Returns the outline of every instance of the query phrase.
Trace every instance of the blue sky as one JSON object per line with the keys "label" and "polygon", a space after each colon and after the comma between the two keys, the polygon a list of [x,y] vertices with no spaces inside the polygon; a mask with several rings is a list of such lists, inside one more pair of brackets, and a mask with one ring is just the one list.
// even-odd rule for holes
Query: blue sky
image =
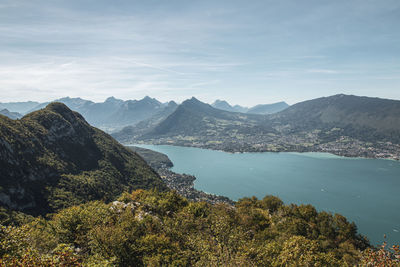
{"label": "blue sky", "polygon": [[400,99],[400,0],[310,0],[296,1],[280,0],[272,1],[172,0],[114,1],[104,0],[78,1],[0,0],[0,102],[33,100],[46,101],[66,96],[102,101],[111,95],[124,99],[138,99],[147,95],[165,101],[173,99],[179,101],[194,96],[206,102],[224,98],[233,104],[250,105],[284,100],[291,104],[308,99],[342,93]]}

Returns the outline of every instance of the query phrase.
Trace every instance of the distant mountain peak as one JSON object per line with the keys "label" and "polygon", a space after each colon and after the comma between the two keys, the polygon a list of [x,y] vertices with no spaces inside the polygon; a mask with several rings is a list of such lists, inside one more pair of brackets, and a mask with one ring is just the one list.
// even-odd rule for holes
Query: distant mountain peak
{"label": "distant mountain peak", "polygon": [[199,110],[204,110],[213,109],[213,107],[206,103],[202,102],[196,98],[194,97],[191,98],[186,100],[181,103],[182,104],[177,107],[180,108],[187,108],[191,109],[193,108]]}
{"label": "distant mountain peak", "polygon": [[150,96],[146,96],[142,99],[138,101],[141,102],[145,102],[154,104],[158,105],[162,105],[162,103],[157,100],[157,99],[149,97]]}
{"label": "distant mountain peak", "polygon": [[112,97],[108,97],[104,102],[105,103],[122,103],[123,101],[123,100],[115,98],[114,96],[110,96]]}
{"label": "distant mountain peak", "polygon": [[227,101],[218,99],[216,100],[215,100],[213,104],[219,104],[220,103],[229,104]]}
{"label": "distant mountain peak", "polygon": [[184,104],[191,104],[200,103],[205,104],[199,100],[193,96],[194,97],[190,97],[192,98],[186,100],[183,102],[181,103]]}
{"label": "distant mountain peak", "polygon": [[0,110],[0,114],[7,117],[11,119],[18,119],[22,117],[22,115],[20,113],[16,112],[11,112],[7,109],[5,108]]}
{"label": "distant mountain peak", "polygon": [[178,106],[178,105],[175,101],[171,100],[173,101],[169,101],[167,105],[170,106]]}
{"label": "distant mountain peak", "polygon": [[110,101],[112,101],[119,100],[113,96],[111,96],[109,97],[105,100],[105,102]]}
{"label": "distant mountain peak", "polygon": [[155,101],[160,102],[154,98],[148,97],[150,96],[145,96],[144,98],[139,101]]}
{"label": "distant mountain peak", "polygon": [[279,102],[278,102],[270,104],[263,104],[257,105],[251,108],[247,111],[247,113],[254,114],[271,114],[279,112],[284,110],[290,106],[285,102],[283,101]]}
{"label": "distant mountain peak", "polygon": [[227,110],[231,110],[232,108],[232,106],[226,101],[224,100],[220,100],[218,99],[214,101],[211,105],[216,108]]}
{"label": "distant mountain peak", "polygon": [[68,97],[64,97],[57,100],[55,101],[65,101],[69,100],[82,101],[88,101],[83,99],[79,97],[70,98],[72,97],[66,96]]}
{"label": "distant mountain peak", "polygon": [[228,103],[227,101],[218,99],[211,104],[212,107],[222,110],[233,112],[239,112],[243,113],[247,112],[248,109],[249,108],[238,105],[233,106]]}

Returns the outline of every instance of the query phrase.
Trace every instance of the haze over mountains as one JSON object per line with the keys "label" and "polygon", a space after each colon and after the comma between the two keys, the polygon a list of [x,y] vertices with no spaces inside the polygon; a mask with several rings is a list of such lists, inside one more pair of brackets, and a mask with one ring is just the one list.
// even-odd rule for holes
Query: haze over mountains
{"label": "haze over mountains", "polygon": [[215,102],[211,104],[212,107],[223,110],[227,111],[254,114],[270,114],[274,113],[279,112],[285,109],[290,106],[285,102],[279,102],[271,104],[260,104],[250,108],[237,105],[231,106],[227,101],[221,100],[216,100]]}
{"label": "haze over mountains", "polygon": [[279,112],[284,110],[290,106],[285,102],[276,102],[278,103],[268,104],[260,104],[253,107],[248,110],[247,113],[254,114],[271,114]]}
{"label": "haze over mountains", "polygon": [[[140,100],[123,100],[112,97],[107,98],[104,102],[96,103],[89,100],[78,98],[65,97],[54,101],[63,103],[73,110],[78,112],[83,115],[86,120],[92,125],[108,132],[113,132],[121,129],[126,126],[130,126],[142,121],[150,119],[154,122],[159,118],[163,118],[165,115],[169,115],[178,105],[173,101],[162,103],[156,99],[147,96]],[[8,109],[0,112],[4,115],[14,119],[20,118],[24,114],[46,107],[51,102],[40,103],[31,101],[27,102],[0,103],[0,108]],[[283,102],[275,104],[259,105],[252,108],[245,108],[237,105],[232,107],[225,101],[218,100],[214,103],[220,102],[230,106],[225,110],[245,113],[250,110],[249,113],[264,114],[271,113],[279,111],[289,106]],[[18,112],[19,114],[12,112]]]}
{"label": "haze over mountains", "polygon": [[5,116],[11,119],[18,119],[22,117],[23,115],[17,112],[11,112],[7,109],[2,109],[1,111],[0,109],[0,114]]}
{"label": "haze over mountains", "polygon": [[[104,130],[111,132],[120,129],[125,126],[132,125],[138,122],[149,118],[163,110],[169,103],[162,103],[155,99],[147,96],[140,100],[128,100],[126,101],[110,97],[101,103],[97,103],[79,98],[73,98],[65,97],[55,101],[63,103],[71,109],[82,114],[89,123]],[[33,111],[44,107],[49,103],[42,103],[30,110]]]}
{"label": "haze over mountains", "polygon": [[8,109],[9,111],[16,112],[23,114],[25,114],[29,112],[37,106],[41,104],[38,102],[30,101],[26,101],[28,102],[15,102],[1,103],[0,101],[0,109]]}

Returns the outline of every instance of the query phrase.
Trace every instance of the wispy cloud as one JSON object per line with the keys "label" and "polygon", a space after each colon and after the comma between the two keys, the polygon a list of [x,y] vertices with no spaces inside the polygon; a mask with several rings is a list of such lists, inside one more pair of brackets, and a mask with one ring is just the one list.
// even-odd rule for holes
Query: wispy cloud
{"label": "wispy cloud", "polygon": [[[55,1],[3,0],[0,4],[0,97],[2,101],[34,100],[48,100],[66,95],[86,97],[93,100],[102,100],[111,95],[123,98],[138,98],[146,94],[167,99],[179,99],[201,94],[205,98],[227,98],[230,102],[248,105],[257,103],[261,97],[272,98],[268,102],[289,99],[293,101],[315,96],[339,93],[338,87],[355,94],[365,89],[370,91],[380,81],[385,84],[385,89],[377,90],[377,96],[381,94],[397,96],[398,86],[397,74],[400,52],[397,48],[400,38],[400,18],[395,15],[400,3],[395,0],[389,0],[384,3],[374,1],[348,2],[343,1],[319,2],[306,0],[301,3],[289,0],[275,1],[256,0],[249,3],[237,1],[174,1],[170,2],[126,1],[115,3],[106,0],[90,1]],[[375,77],[376,83],[367,82]]]}
{"label": "wispy cloud", "polygon": [[326,69],[308,69],[310,70],[307,70],[307,72],[312,73],[329,74],[336,74],[340,73],[340,72],[336,70]]}

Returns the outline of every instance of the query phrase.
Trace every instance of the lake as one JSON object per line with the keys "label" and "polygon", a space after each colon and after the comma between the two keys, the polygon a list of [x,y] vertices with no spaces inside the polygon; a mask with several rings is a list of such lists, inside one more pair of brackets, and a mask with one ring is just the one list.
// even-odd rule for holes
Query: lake
{"label": "lake", "polygon": [[274,195],[279,197],[287,204],[291,203],[300,204],[312,204],[318,209],[341,214],[357,224],[359,233],[366,235],[370,240],[372,244],[380,244],[383,240],[383,235],[386,234],[388,243],[400,243],[400,162],[390,160],[376,159],[347,158],[325,153],[275,153],[271,152],[257,153],[229,153],[204,149],[162,145],[139,145],[165,154],[174,162],[173,172],[184,173],[196,176],[195,188],[213,194],[223,195],[235,200],[248,196],[255,196],[262,199],[265,195]]}

